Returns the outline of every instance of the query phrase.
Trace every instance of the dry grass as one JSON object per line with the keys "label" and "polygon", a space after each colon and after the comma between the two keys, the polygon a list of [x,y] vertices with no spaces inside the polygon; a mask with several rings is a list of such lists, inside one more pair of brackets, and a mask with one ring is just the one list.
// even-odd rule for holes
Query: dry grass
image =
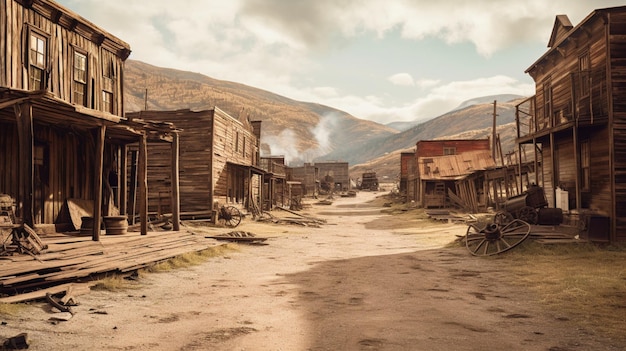
{"label": "dry grass", "polygon": [[25,307],[27,305],[23,304],[18,304],[14,303],[10,304],[4,303],[0,303],[0,315],[2,315],[7,316],[5,315],[15,316],[19,314]]}
{"label": "dry grass", "polygon": [[238,244],[229,243],[229,244],[215,246],[205,250],[197,252],[192,252],[181,255],[165,261],[160,262],[144,270],[144,272],[152,273],[159,272],[165,272],[174,269],[184,268],[201,264],[214,257],[219,257],[231,252],[239,250]]}
{"label": "dry grass", "polygon": [[623,333],[626,322],[626,267],[623,263],[626,259],[626,247],[608,247],[602,248],[589,244],[553,245],[542,245],[532,242],[526,242],[507,253],[507,261],[503,260],[503,267],[512,273],[512,283],[525,287],[536,293],[544,304],[556,313],[562,314],[584,328],[616,338],[626,338]]}
{"label": "dry grass", "polygon": [[[210,258],[223,256],[230,252],[238,251],[238,244],[228,244],[215,246],[208,249],[196,252],[191,252],[163,261],[137,272],[139,276],[150,273],[166,272],[177,269],[199,265],[209,260]],[[100,280],[93,288],[97,290],[117,291],[133,289],[141,287],[136,281],[127,279],[123,276],[119,275],[114,275]]]}

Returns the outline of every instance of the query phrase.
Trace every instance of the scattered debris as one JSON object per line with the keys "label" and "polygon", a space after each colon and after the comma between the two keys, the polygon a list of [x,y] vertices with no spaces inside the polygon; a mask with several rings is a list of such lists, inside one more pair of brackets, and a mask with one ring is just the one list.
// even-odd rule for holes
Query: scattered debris
{"label": "scattered debris", "polygon": [[449,210],[434,209],[426,210],[426,213],[431,219],[439,221],[446,221],[449,223],[459,223],[474,222],[476,217],[472,216],[460,216],[449,211]]}
{"label": "scattered debris", "polygon": [[2,350],[14,350],[27,349],[29,348],[28,335],[27,333],[21,333],[13,337],[11,337],[5,340],[2,346]]}
{"label": "scattered debris", "polygon": [[240,231],[233,231],[231,232],[214,236],[205,236],[205,238],[209,238],[219,240],[223,240],[237,242],[244,242],[251,243],[262,242],[268,239],[264,237],[258,237],[254,234],[250,232]]}
{"label": "scattered debris", "polygon": [[48,293],[46,295],[46,299],[53,307],[62,312],[68,312],[72,314],[73,314],[71,307],[63,305],[62,303],[55,298],[54,298],[52,294]]}

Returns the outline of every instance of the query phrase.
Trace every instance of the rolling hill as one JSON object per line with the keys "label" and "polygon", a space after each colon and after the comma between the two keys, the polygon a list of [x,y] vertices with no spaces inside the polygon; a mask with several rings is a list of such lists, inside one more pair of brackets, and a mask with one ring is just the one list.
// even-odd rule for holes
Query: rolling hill
{"label": "rolling hill", "polygon": [[[369,140],[390,136],[398,132],[394,129],[369,121],[359,119],[342,111],[318,104],[296,101],[267,91],[236,83],[213,79],[201,74],[153,66],[139,61],[127,60],[125,70],[125,112],[139,111],[143,109],[156,110],[166,110],[187,109],[198,110],[209,109],[216,106],[233,116],[245,115],[252,120],[262,120],[262,155],[284,155],[291,164],[310,162],[335,150],[344,148],[351,143],[366,144]],[[352,163],[357,160],[353,157],[344,160]]]}
{"label": "rolling hill", "polygon": [[204,110],[216,106],[234,116],[246,116],[251,120],[262,120],[261,155],[283,155],[291,166],[323,160],[339,160],[349,162],[355,178],[364,171],[373,170],[389,181],[396,178],[399,172],[399,153],[414,147],[417,141],[444,137],[455,138],[488,138],[491,134],[493,101],[497,100],[497,122],[504,153],[514,147],[514,132],[515,106],[523,97],[511,95],[502,95],[476,98],[463,103],[453,111],[418,125],[402,124],[402,128],[409,128],[401,132],[392,127],[361,119],[334,108],[314,103],[297,101],[260,89],[238,83],[214,79],[197,73],[158,67],[134,60],[127,60],[125,70],[125,108],[127,112],[139,111],[146,108],[150,110],[174,110],[181,109]]}

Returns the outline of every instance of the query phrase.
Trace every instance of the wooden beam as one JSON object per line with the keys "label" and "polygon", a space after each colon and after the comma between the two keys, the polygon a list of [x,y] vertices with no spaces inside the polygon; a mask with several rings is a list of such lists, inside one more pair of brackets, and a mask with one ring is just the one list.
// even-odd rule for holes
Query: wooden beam
{"label": "wooden beam", "polygon": [[179,159],[179,153],[180,147],[179,140],[179,136],[178,132],[173,132],[173,140],[171,144],[171,199],[173,230],[178,232],[180,229],[180,196]]}
{"label": "wooden beam", "polygon": [[18,175],[19,173],[19,198],[18,203],[19,213],[22,219],[22,222],[32,227],[34,226],[34,164],[33,156],[34,148],[33,123],[32,106],[31,102],[22,104],[14,105],[14,111],[16,116],[18,136],[19,152],[18,162],[19,166]]}
{"label": "wooden beam", "polygon": [[147,178],[147,138],[145,134],[143,134],[139,142],[139,164],[138,175],[139,195],[140,229],[141,235],[147,235],[148,221],[148,201]]}
{"label": "wooden beam", "polygon": [[120,214],[125,215],[127,214],[128,204],[128,196],[127,192],[128,186],[128,168],[128,159],[127,155],[128,153],[128,149],[127,145],[122,145],[121,150],[119,164],[119,177],[120,181],[118,185],[119,199],[119,206]]}
{"label": "wooden beam", "polygon": [[103,170],[104,148],[106,130],[106,126],[102,126],[96,129],[96,141],[94,171],[94,195],[93,216],[94,222],[92,230],[92,241],[100,241],[100,225],[102,221],[102,202],[103,194],[102,190],[103,182]]}

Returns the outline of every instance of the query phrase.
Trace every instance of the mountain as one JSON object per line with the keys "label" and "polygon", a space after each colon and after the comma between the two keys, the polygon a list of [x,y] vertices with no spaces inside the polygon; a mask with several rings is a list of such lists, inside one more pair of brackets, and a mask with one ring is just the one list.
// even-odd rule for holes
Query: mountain
{"label": "mountain", "polygon": [[[415,150],[415,144],[411,144],[413,146],[388,152],[380,156],[359,164],[354,164],[350,166],[350,173],[352,178],[359,178],[363,173],[372,171],[376,172],[380,182],[398,182],[400,174],[400,156],[401,152],[411,152]],[[505,159],[507,154],[513,151],[515,146],[516,128],[515,121],[509,123],[497,126],[496,131],[500,138],[501,142],[501,146]],[[447,135],[432,139],[482,139],[491,138],[492,132],[492,127],[487,128],[472,130],[452,135]]]}
{"label": "mountain", "polygon": [[[337,149],[325,156],[330,159],[341,159],[351,155],[355,155],[353,164],[363,163],[384,155],[392,151],[411,148],[420,140],[427,140],[489,128],[493,126],[493,99],[490,103],[482,103],[455,110],[423,123],[405,131],[389,136],[384,136],[370,140],[367,144],[357,145],[352,145],[346,148]],[[510,101],[496,103],[496,126],[510,123],[515,121],[515,106],[524,98],[518,98]],[[508,152],[513,146],[513,139],[503,141],[503,152]]]}
{"label": "mountain", "polygon": [[[491,104],[495,101],[499,102],[517,100],[525,97],[513,94],[501,94],[499,95],[494,95],[474,98],[469,100],[464,101],[455,108],[449,112],[460,110],[476,105],[487,104]],[[419,125],[425,121],[401,121],[399,122],[392,122],[385,125],[389,127],[397,130],[401,132],[408,130]]]}
{"label": "mountain", "polygon": [[[367,144],[369,140],[388,137],[397,133],[394,129],[369,121],[359,119],[347,113],[324,105],[297,101],[260,89],[237,83],[215,79],[196,73],[158,67],[134,60],[127,60],[125,68],[124,84],[125,90],[125,108],[127,112],[144,110],[146,105],[148,110],[165,110],[188,109],[197,110],[210,109],[216,106],[233,116],[246,116],[251,120],[262,120],[261,151],[262,155],[284,155],[291,165],[312,161],[333,151],[345,148],[352,144]],[[358,161],[353,155],[347,155],[343,160],[352,163]]]}
{"label": "mountain", "polygon": [[168,110],[185,109],[200,110],[218,107],[235,117],[246,116],[251,120],[262,120],[261,155],[283,155],[291,166],[323,160],[346,160],[353,168],[350,173],[370,169],[374,170],[387,180],[396,179],[399,172],[399,154],[401,150],[412,150],[417,141],[444,137],[453,138],[490,138],[493,119],[493,101],[497,100],[497,123],[502,143],[502,149],[506,153],[513,148],[514,138],[515,105],[523,98],[515,95],[501,95],[478,98],[466,101],[453,111],[400,132],[396,129],[373,122],[359,119],[345,112],[324,105],[293,100],[264,90],[237,83],[215,79],[196,73],[158,67],[134,60],[127,60],[124,79],[126,112],[137,111],[147,108],[151,110]]}

